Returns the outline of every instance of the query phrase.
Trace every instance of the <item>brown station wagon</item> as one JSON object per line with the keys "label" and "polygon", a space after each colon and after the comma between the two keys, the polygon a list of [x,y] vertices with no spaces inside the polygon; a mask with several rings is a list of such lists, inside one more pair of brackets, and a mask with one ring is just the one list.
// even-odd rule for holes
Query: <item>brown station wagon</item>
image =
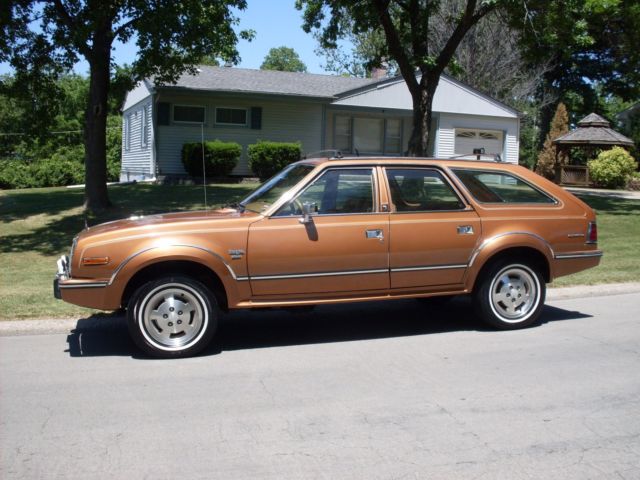
{"label": "brown station wagon", "polygon": [[497,329],[525,328],[538,320],[545,298],[546,282],[598,265],[602,252],[598,249],[595,211],[568,192],[520,166],[495,162],[401,158],[324,159],[305,160],[289,165],[238,204],[218,210],[146,216],[107,223],[83,230],[74,240],[70,255],[60,258],[54,287],[57,298],[79,305],[108,311],[126,307],[130,332],[137,345],[148,354],[160,357],[182,357],[195,354],[208,344],[215,333],[220,313],[229,309],[302,306],[356,301],[472,294],[477,315]]}

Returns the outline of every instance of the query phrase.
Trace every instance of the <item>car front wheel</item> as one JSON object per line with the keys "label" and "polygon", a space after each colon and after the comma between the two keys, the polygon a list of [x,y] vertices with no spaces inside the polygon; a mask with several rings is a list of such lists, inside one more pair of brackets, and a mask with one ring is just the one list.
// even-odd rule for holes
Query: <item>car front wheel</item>
{"label": "car front wheel", "polygon": [[544,303],[546,291],[546,285],[544,279],[537,268],[531,265],[510,261],[500,261],[491,265],[481,279],[480,284],[474,294],[474,301],[477,311],[485,322],[497,328],[505,330],[523,328],[535,323],[541,313]]}
{"label": "car front wheel", "polygon": [[198,281],[188,277],[172,276],[149,282],[141,286],[132,296],[128,304],[127,315],[129,331],[134,341],[145,353],[158,358],[175,358],[193,356],[209,344],[217,328],[218,309],[215,297],[208,288]]}

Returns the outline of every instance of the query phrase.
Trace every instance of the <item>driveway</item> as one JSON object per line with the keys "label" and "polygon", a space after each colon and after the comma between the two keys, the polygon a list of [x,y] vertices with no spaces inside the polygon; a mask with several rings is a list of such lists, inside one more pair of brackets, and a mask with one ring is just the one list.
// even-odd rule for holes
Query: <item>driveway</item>
{"label": "driveway", "polygon": [[163,478],[276,479],[325,478],[369,479],[426,478],[547,479],[640,478],[640,292],[608,296],[554,300],[545,308],[542,325],[522,331],[498,332],[483,329],[472,317],[467,299],[456,299],[446,311],[430,312],[416,300],[321,307],[310,313],[273,311],[230,314],[221,327],[219,339],[202,357],[174,361],[141,359],[129,341],[123,321],[102,322],[78,321],[75,331],[66,333],[0,337],[0,479],[55,478]]}

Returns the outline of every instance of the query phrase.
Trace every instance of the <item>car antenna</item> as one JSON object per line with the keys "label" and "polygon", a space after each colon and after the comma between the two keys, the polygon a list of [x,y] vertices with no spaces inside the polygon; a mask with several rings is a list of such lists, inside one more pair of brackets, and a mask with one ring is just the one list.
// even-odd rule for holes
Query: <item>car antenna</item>
{"label": "car antenna", "polygon": [[207,210],[207,197],[206,174],[205,157],[204,136],[204,124],[201,124],[201,139],[202,161],[203,183],[204,196],[204,200],[205,210]]}

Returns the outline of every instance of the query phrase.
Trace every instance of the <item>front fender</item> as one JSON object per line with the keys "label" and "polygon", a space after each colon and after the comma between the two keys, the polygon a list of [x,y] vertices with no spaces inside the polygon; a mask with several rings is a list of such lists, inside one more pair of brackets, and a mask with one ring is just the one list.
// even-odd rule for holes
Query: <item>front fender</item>
{"label": "front fender", "polygon": [[535,250],[545,257],[549,270],[550,278],[554,278],[553,265],[554,252],[550,244],[540,236],[534,233],[528,232],[505,232],[493,236],[486,239],[475,249],[470,258],[469,265],[464,281],[466,291],[472,291],[478,276],[485,264],[497,255],[507,250],[515,248],[526,248]]}

